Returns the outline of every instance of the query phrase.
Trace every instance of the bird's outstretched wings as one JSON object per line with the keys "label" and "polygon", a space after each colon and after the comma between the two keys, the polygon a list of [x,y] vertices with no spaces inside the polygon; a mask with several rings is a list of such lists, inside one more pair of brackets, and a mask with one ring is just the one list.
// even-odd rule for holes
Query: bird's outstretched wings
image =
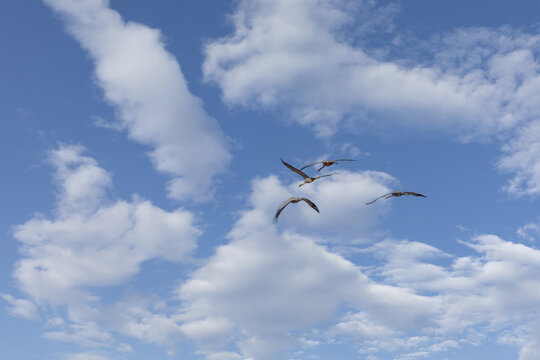
{"label": "bird's outstretched wings", "polygon": [[329,176],[336,174],[338,174],[337,172],[335,173],[327,174],[318,176],[313,179],[317,179]]}
{"label": "bird's outstretched wings", "polygon": [[427,197],[424,195],[419,193],[411,192],[404,192],[405,194],[419,197]]}
{"label": "bird's outstretched wings", "polygon": [[383,198],[387,199],[391,197],[399,197],[405,195],[410,195],[418,197],[427,197],[424,195],[419,193],[411,192],[405,192],[395,191],[383,195],[377,198],[370,202],[366,203],[366,205],[372,204],[373,203],[379,199]]}
{"label": "bird's outstretched wings", "polygon": [[310,200],[306,198],[301,198],[301,200],[305,201],[309,206],[319,213],[320,213],[320,212],[316,205]]}
{"label": "bird's outstretched wings", "polygon": [[[278,208],[273,219],[274,223],[277,222],[279,216],[285,207],[290,203],[291,203],[294,198],[289,198],[289,199],[283,202]],[[301,200],[301,201],[305,201],[309,206],[319,213],[321,213],[320,212],[316,205],[310,200],[306,198],[300,198],[297,202]]]}
{"label": "bird's outstretched wings", "polygon": [[[302,170],[311,166],[318,164],[322,164],[326,161],[329,162],[334,163],[337,161],[356,161],[358,160],[350,159],[335,159],[333,160],[328,160],[315,162],[308,165],[303,166],[303,167],[299,169]],[[319,172],[322,168],[318,170]]]}
{"label": "bird's outstretched wings", "polygon": [[309,176],[300,170],[287,163],[282,159],[281,158],[282,163],[288,168],[292,171],[303,177],[304,179],[309,178]]}
{"label": "bird's outstretched wings", "polygon": [[321,161],[317,161],[319,162],[315,162],[311,164],[304,166],[301,168],[299,169],[302,170],[309,167],[314,165],[324,163]]}
{"label": "bird's outstretched wings", "polygon": [[289,199],[281,203],[276,212],[273,221],[276,222],[277,222],[279,216],[285,207],[290,203],[291,203],[291,199]]}
{"label": "bird's outstretched wings", "polygon": [[375,199],[370,202],[364,204],[368,205],[373,203],[379,199],[386,197],[392,194],[393,193],[387,193],[389,194],[385,194]]}

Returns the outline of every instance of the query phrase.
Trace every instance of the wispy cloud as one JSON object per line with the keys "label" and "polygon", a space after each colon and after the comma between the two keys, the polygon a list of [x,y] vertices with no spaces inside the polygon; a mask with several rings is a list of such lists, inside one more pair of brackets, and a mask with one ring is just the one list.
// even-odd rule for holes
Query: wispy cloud
{"label": "wispy cloud", "polygon": [[86,352],[82,353],[76,353],[64,354],[63,357],[67,360],[108,360],[112,359],[110,357],[95,353],[89,352]]}
{"label": "wispy cloud", "polygon": [[107,345],[111,345],[114,341],[111,333],[107,331],[97,324],[93,322],[80,322],[76,323],[72,323],[67,326],[45,332],[43,335],[44,338],[51,340],[63,341],[70,342],[87,347],[102,347]]}
{"label": "wispy cloud", "polygon": [[43,0],[59,14],[66,24],[68,30],[95,61],[95,73],[97,82],[104,92],[105,99],[117,109],[119,125],[127,130],[130,138],[151,147],[150,158],[158,171],[168,174],[172,177],[168,184],[169,196],[178,199],[190,198],[197,201],[209,200],[213,194],[212,180],[216,175],[225,171],[231,158],[227,139],[221,131],[217,122],[206,113],[200,99],[191,94],[179,64],[165,48],[159,31],[134,22],[125,22],[117,12],[109,8],[109,2],[104,0]]}
{"label": "wispy cloud", "polygon": [[8,294],[0,294],[0,297],[4,299],[11,306],[7,309],[11,315],[22,318],[32,320],[38,320],[39,318],[37,306],[32,302],[25,299],[15,299],[12,295]]}
{"label": "wispy cloud", "polygon": [[499,168],[514,175],[505,187],[505,190],[512,194],[519,196],[528,195],[540,195],[540,121],[533,121],[522,127],[517,131],[517,135],[507,144],[503,148],[504,154],[498,163]]}
{"label": "wispy cloud", "polygon": [[516,231],[516,234],[520,237],[532,242],[536,240],[536,239],[540,233],[540,224],[538,223],[528,223],[521,227]]}

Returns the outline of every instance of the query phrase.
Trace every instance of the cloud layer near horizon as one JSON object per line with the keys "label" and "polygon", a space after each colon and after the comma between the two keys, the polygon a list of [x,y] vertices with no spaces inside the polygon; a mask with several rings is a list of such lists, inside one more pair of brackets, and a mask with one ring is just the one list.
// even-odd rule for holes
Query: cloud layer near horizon
{"label": "cloud layer near horizon", "polygon": [[213,195],[212,179],[225,170],[231,159],[226,138],[220,129],[218,123],[205,112],[201,100],[190,93],[186,80],[176,59],[166,50],[159,31],[134,22],[125,22],[119,14],[110,8],[108,0],[43,0],[63,19],[69,32],[91,56],[95,63],[95,73],[97,82],[104,92],[105,99],[118,110],[119,127],[126,129],[130,138],[151,147],[150,157],[157,170],[173,177],[167,185],[169,196],[179,200],[190,199],[197,201],[208,201]]}

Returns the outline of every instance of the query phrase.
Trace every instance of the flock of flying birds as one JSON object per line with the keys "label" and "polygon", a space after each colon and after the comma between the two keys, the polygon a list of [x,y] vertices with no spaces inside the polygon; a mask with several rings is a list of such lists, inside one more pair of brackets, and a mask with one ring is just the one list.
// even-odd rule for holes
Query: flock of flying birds
{"label": "flock of flying birds", "polygon": [[[302,167],[303,168],[298,169],[281,159],[281,162],[289,169],[302,177],[304,181],[298,187],[311,183],[318,179],[336,174],[338,173],[333,173],[311,177],[302,171],[307,168],[317,164],[323,164],[316,172],[320,172],[323,168],[337,164],[341,161],[357,161],[350,159],[343,159],[325,160],[313,163]],[[312,208],[319,213],[320,212],[317,206],[310,200],[303,197],[301,198],[293,196],[282,203],[278,208],[274,217],[274,222],[277,222],[279,216],[286,206],[291,203],[296,203],[304,201]],[[425,195],[413,192],[405,191],[393,191],[383,195],[365,204],[369,205],[382,198],[387,199],[393,197],[407,196],[426,197]]]}

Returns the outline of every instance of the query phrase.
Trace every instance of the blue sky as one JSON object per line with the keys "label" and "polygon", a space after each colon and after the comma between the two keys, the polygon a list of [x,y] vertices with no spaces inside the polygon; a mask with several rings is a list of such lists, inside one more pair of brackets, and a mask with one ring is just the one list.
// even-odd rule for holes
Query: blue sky
{"label": "blue sky", "polygon": [[[539,66],[538,1],[474,2],[303,0],[294,1],[254,0],[225,1],[9,0],[0,4],[2,95],[0,99],[2,175],[1,179],[0,350],[3,358],[89,360],[165,358],[222,360],[311,359],[508,359],[531,360],[540,358],[540,252],[536,244],[540,236],[540,145]],[[300,178],[281,164],[280,157],[298,167],[323,159],[350,158],[358,160],[329,167],[336,174],[299,188]],[[275,225],[271,220],[279,204],[290,196],[306,196],[318,205],[319,215],[303,203],[288,205]],[[393,189],[426,193],[427,198],[403,197],[363,204]]]}

